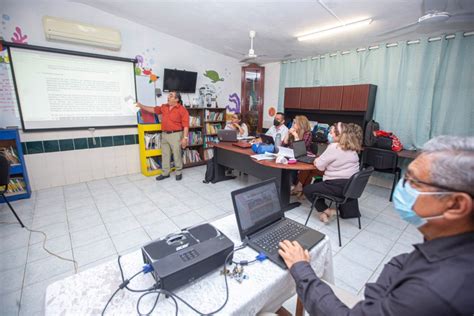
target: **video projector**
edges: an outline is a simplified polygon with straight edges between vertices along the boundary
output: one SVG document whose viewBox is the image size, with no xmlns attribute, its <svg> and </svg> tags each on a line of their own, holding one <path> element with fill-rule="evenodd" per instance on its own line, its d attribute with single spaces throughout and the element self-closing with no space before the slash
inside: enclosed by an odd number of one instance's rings
<svg viewBox="0 0 474 316">
<path fill-rule="evenodd" d="M 172 291 L 182 286 L 190 283 L 204 275 L 224 266 L 224 262 L 229 254 L 233 251 L 234 243 L 226 236 L 210 224 L 207 223 L 185 229 L 180 232 L 172 234 L 143 246 L 142 251 L 144 262 L 152 265 L 154 269 L 152 273 L 156 281 L 160 283 L 160 288 L 168 291 Z M 229 255 L 228 261 L 232 259 L 232 255 Z"/>
</svg>

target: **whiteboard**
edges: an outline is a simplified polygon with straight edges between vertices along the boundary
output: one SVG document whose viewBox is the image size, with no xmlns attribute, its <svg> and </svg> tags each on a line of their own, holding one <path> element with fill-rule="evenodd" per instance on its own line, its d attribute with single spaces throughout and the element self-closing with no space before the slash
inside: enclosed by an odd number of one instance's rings
<svg viewBox="0 0 474 316">
<path fill-rule="evenodd" d="M 155 82 L 149 82 L 149 76 L 136 76 L 137 101 L 138 101 L 144 105 L 151 106 L 156 106 L 155 87 Z"/>
<path fill-rule="evenodd" d="M 16 126 L 21 127 L 21 122 L 19 113 L 17 103 L 13 80 L 11 72 L 11 68 L 10 63 L 0 62 L 0 129 L 9 126 Z M 7 55 L 7 50 L 3 50 L 0 54 L 2 62 Z"/>
</svg>

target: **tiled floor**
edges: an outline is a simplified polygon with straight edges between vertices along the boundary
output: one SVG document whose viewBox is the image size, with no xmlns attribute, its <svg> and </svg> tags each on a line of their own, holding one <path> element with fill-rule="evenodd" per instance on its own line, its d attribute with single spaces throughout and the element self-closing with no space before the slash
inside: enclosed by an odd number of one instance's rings
<svg viewBox="0 0 474 316">
<path fill-rule="evenodd" d="M 137 249 L 144 243 L 193 224 L 209 221 L 234 213 L 230 195 L 232 190 L 254 183 L 256 179 L 247 176 L 215 184 L 202 184 L 205 167 L 185 169 L 183 180 L 179 183 L 172 178 L 159 182 L 139 174 L 99 180 L 34 192 L 31 199 L 14 202 L 13 205 L 27 226 L 44 232 L 48 235 L 47 248 L 62 256 L 76 260 L 80 271 L 110 260 L 117 256 Z M 335 221 L 325 226 L 314 215 L 309 225 L 318 229 L 330 237 L 332 244 L 336 285 L 352 293 L 362 295 L 365 283 L 376 279 L 384 265 L 392 256 L 412 250 L 411 244 L 421 241 L 421 235 L 398 218 L 388 200 L 389 189 L 369 185 L 360 201 L 362 216 L 362 230 L 357 229 L 357 220 L 342 220 L 341 225 L 343 246 L 339 247 L 337 241 L 337 227 Z M 37 233 L 30 233 L 16 224 L 7 224 L 3 222 L 14 222 L 14 217 L 4 203 L 0 205 L 0 296 L 1 315 L 43 315 L 45 289 L 51 283 L 75 273 L 73 263 L 51 256 L 42 249 L 42 236 Z M 305 201 L 302 206 L 287 213 L 290 218 L 304 222 L 309 210 L 309 204 Z M 295 298 L 284 305 L 294 311 Z"/>
</svg>

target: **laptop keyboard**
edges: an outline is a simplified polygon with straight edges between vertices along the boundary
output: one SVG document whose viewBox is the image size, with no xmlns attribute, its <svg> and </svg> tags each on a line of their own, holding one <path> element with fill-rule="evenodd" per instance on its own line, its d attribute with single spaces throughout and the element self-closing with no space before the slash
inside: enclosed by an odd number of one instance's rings
<svg viewBox="0 0 474 316">
<path fill-rule="evenodd" d="M 255 244 L 263 249 L 269 254 L 271 255 L 277 252 L 279 248 L 279 243 L 284 240 L 288 240 L 293 241 L 309 229 L 305 226 L 300 224 L 292 221 L 286 221 L 281 225 L 271 230 L 266 232 L 260 236 L 256 237 L 253 241 Z"/>
<path fill-rule="evenodd" d="M 314 162 L 315 158 L 316 157 L 304 156 L 302 157 L 298 157 L 297 160 L 301 162 L 307 163 L 311 163 L 310 164 Z"/>
</svg>

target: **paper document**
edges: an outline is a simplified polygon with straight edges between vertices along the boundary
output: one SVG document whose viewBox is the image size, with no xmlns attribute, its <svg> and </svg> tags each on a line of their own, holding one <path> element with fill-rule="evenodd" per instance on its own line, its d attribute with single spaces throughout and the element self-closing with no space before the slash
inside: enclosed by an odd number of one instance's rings
<svg viewBox="0 0 474 316">
<path fill-rule="evenodd" d="M 257 161 L 264 160 L 274 160 L 276 157 L 272 155 L 262 154 L 255 154 L 257 155 L 252 155 L 251 158 L 253 158 L 257 160 Z"/>
<path fill-rule="evenodd" d="M 294 158 L 294 153 L 293 149 L 285 147 L 279 146 L 278 147 L 278 155 L 283 156 L 289 158 Z"/>
<path fill-rule="evenodd" d="M 139 108 L 135 106 L 136 102 L 135 100 L 131 95 L 127 95 L 129 96 L 124 97 L 124 101 L 126 102 L 127 108 L 128 108 L 133 112 L 135 113 L 138 112 Z"/>
<path fill-rule="evenodd" d="M 256 138 L 252 136 L 250 136 L 244 137 L 242 136 L 238 136 L 237 139 L 240 140 L 251 140 Z"/>
</svg>

